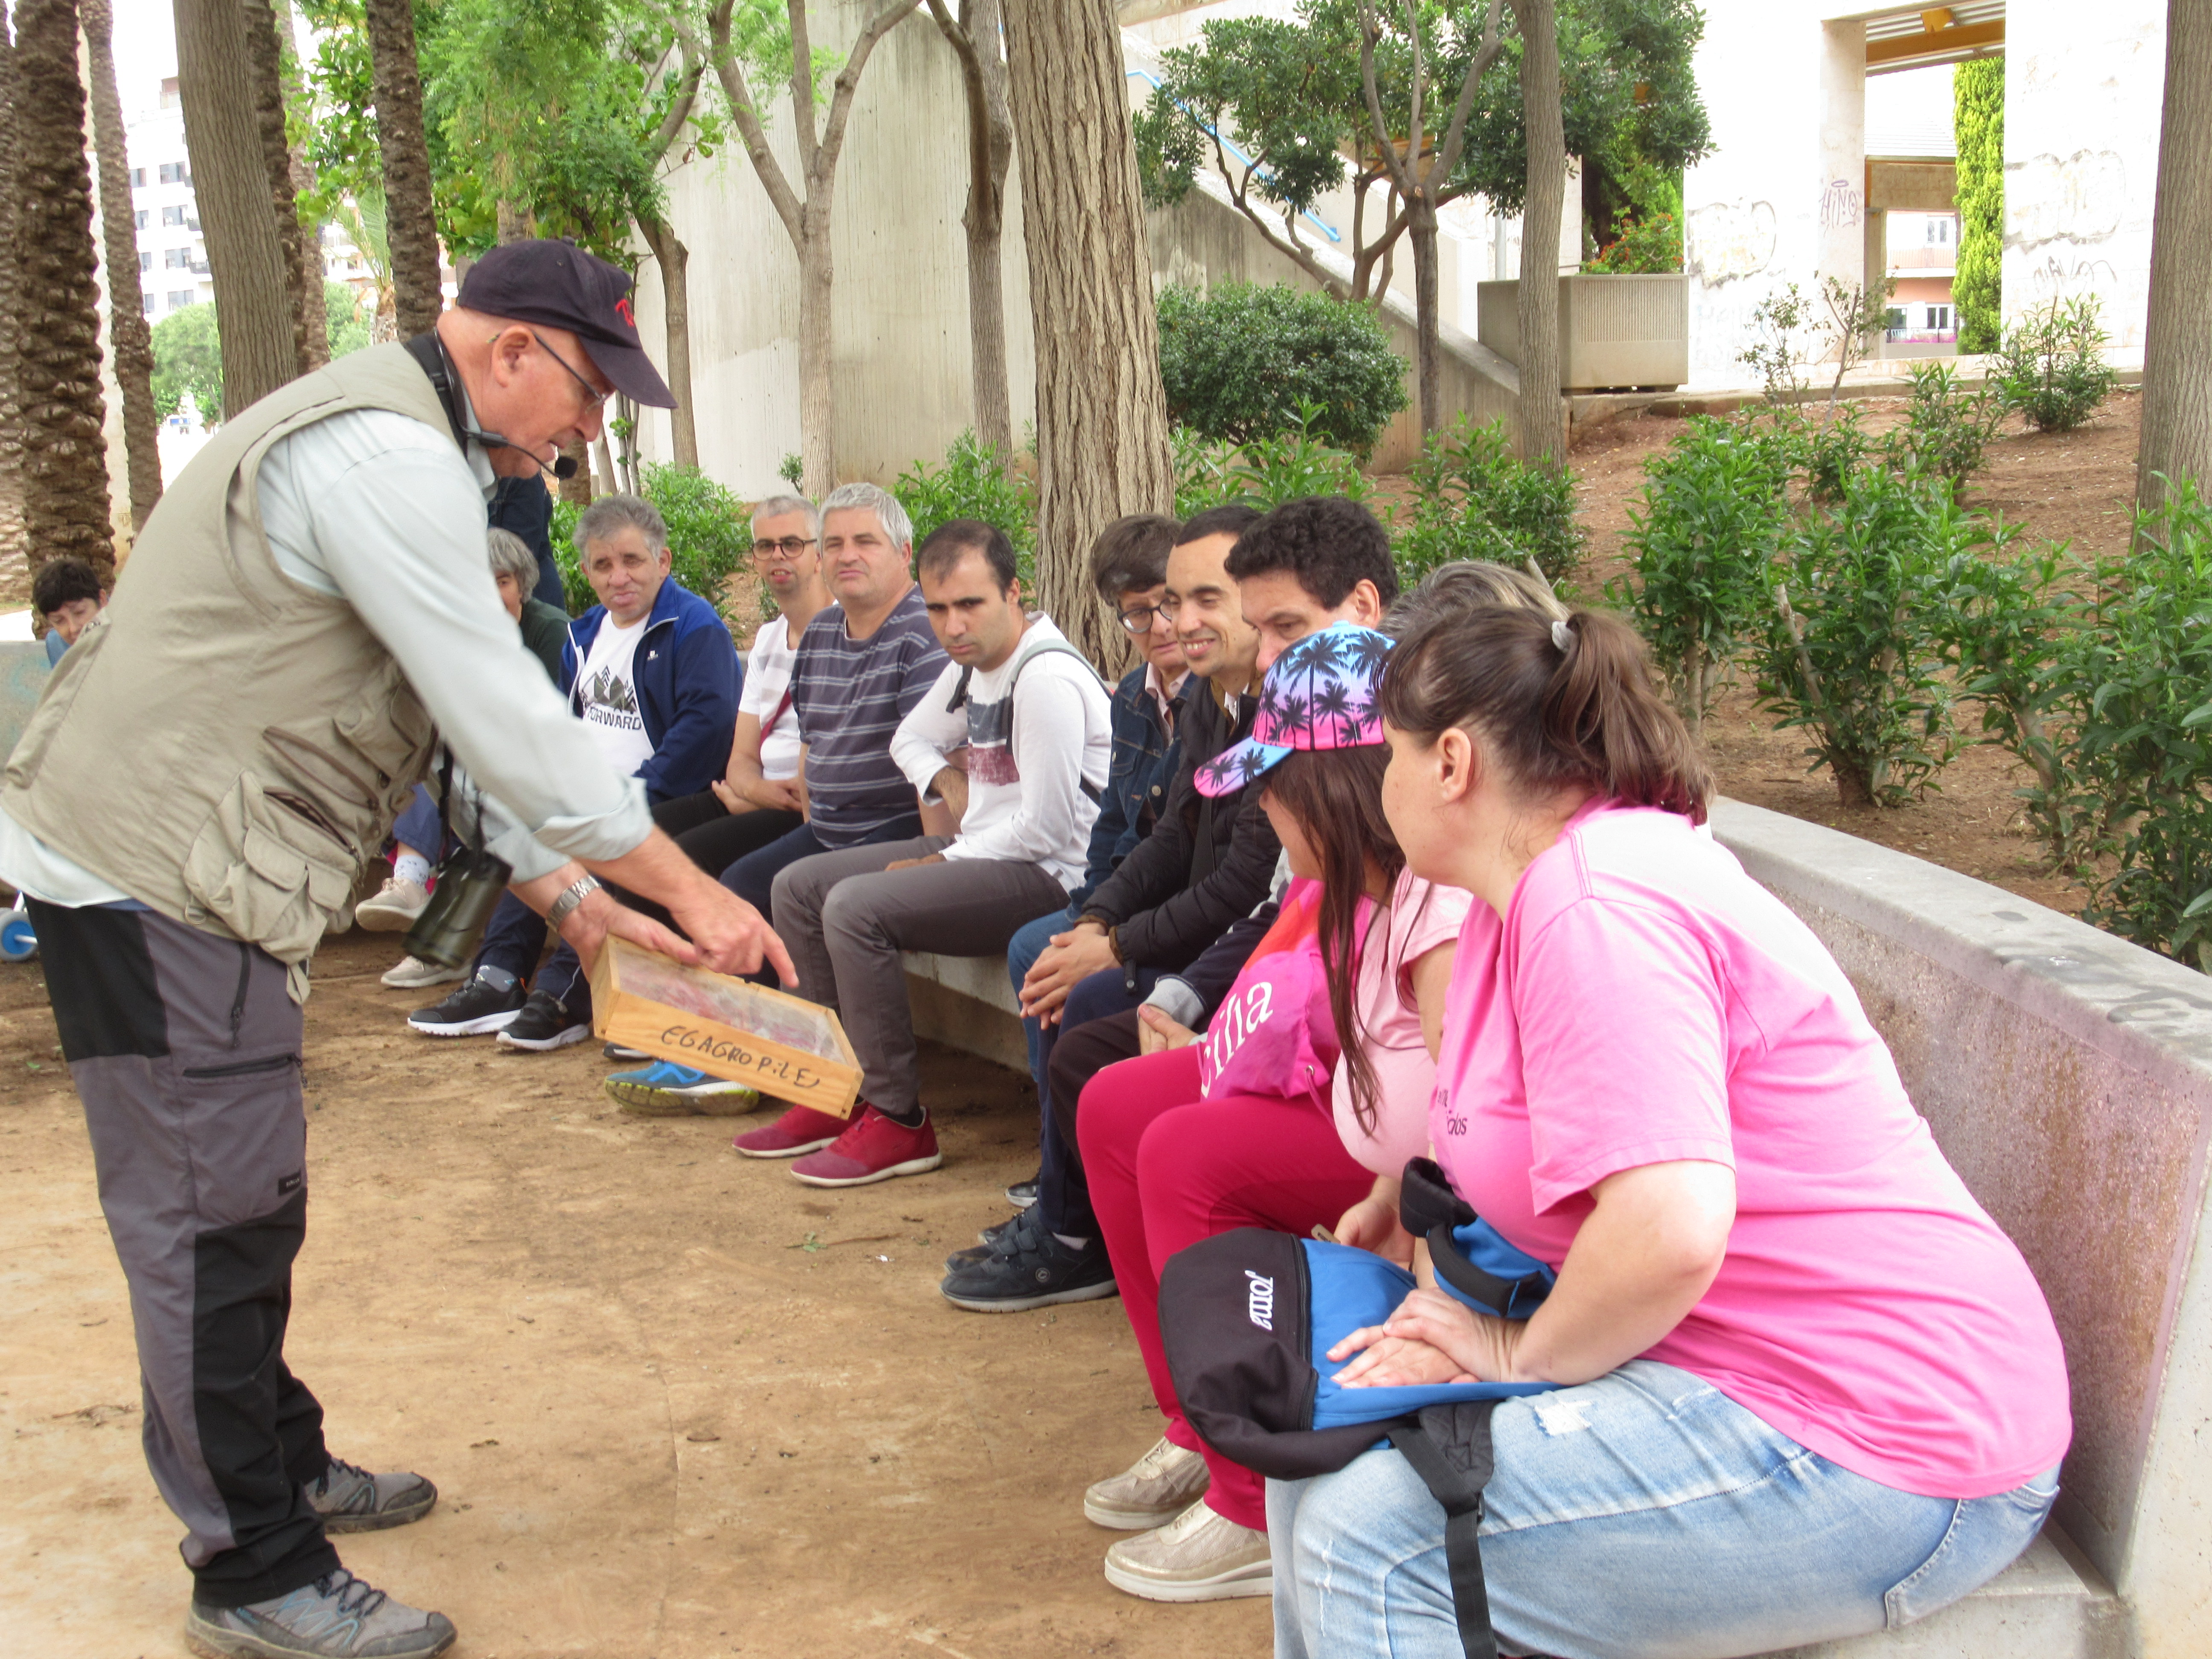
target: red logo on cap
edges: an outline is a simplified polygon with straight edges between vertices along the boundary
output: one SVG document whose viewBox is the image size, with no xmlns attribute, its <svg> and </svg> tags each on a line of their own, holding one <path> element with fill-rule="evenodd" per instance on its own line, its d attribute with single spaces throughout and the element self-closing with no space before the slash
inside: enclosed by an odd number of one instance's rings
<svg viewBox="0 0 2212 1659">
<path fill-rule="evenodd" d="M 634 330 L 636 326 L 632 306 L 628 296 L 624 295 L 617 299 L 615 304 L 616 310 L 623 323 Z"/>
</svg>

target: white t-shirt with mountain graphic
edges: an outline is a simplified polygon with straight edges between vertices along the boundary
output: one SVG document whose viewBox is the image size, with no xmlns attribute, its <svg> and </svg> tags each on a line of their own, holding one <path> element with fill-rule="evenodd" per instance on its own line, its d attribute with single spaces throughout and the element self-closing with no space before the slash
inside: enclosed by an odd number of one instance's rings
<svg viewBox="0 0 2212 1659">
<path fill-rule="evenodd" d="M 610 617 L 604 619 L 578 676 L 577 690 L 581 717 L 611 766 L 620 776 L 633 776 L 653 752 L 644 726 L 635 692 L 633 671 L 634 652 L 650 620 L 647 617 L 627 627 L 617 626 Z"/>
</svg>

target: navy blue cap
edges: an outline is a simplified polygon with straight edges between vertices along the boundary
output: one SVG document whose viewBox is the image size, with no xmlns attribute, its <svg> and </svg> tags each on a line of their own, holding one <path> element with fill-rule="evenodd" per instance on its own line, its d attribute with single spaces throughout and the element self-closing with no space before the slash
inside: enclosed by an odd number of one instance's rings
<svg viewBox="0 0 2212 1659">
<path fill-rule="evenodd" d="M 487 315 L 560 328 L 575 333 L 593 364 L 616 388 L 638 404 L 674 409 L 677 402 L 642 348 L 629 295 L 633 281 L 628 273 L 563 239 L 533 239 L 495 246 L 471 265 L 457 296 L 459 306 Z"/>
</svg>

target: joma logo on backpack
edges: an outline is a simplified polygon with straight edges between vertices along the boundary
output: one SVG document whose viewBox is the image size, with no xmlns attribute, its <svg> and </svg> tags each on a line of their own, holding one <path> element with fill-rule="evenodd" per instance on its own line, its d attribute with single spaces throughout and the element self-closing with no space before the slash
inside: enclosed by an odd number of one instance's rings
<svg viewBox="0 0 2212 1659">
<path fill-rule="evenodd" d="M 1245 1271 L 1248 1280 L 1248 1316 L 1251 1322 L 1260 1328 L 1272 1332 L 1275 1289 L 1273 1279 L 1261 1276 L 1248 1267 Z"/>
</svg>

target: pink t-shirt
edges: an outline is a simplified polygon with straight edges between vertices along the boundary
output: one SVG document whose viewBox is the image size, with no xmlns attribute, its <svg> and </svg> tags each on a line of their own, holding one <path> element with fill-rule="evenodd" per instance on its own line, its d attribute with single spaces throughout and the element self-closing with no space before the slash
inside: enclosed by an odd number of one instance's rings
<svg viewBox="0 0 2212 1659">
<path fill-rule="evenodd" d="M 1355 1158 L 1375 1173 L 1398 1176 L 1409 1159 L 1425 1155 L 1430 1138 L 1429 1108 L 1437 1075 L 1421 1031 L 1420 1013 L 1410 979 L 1413 967 L 1432 950 L 1455 940 L 1467 921 L 1473 897 L 1463 890 L 1432 884 L 1402 871 L 1394 885 L 1388 917 L 1370 933 L 1374 901 L 1362 899 L 1356 923 L 1364 942 L 1353 993 L 1358 1031 L 1374 1067 L 1378 1087 L 1374 1133 L 1363 1130 L 1354 1110 L 1350 1073 L 1340 1059 L 1334 1071 L 1332 1095 L 1334 1121 L 1344 1145 Z M 1496 930 L 1495 915 L 1483 906 L 1481 911 Z M 1353 1035 L 1346 1031 L 1340 1039 L 1348 1044 Z"/>
<path fill-rule="evenodd" d="M 1975 1201 L 1938 1150 L 1845 976 L 1808 927 L 1685 818 L 1656 810 L 1592 805 L 1522 876 L 1501 929 L 1486 930 L 1478 905 L 1455 957 L 1431 1121 L 1437 1156 L 1460 1193 L 1511 1242 L 1558 1267 L 1592 1204 L 1588 1190 L 1612 1173 L 1657 1162 L 1710 1159 L 1735 1170 L 1739 1209 L 1720 1273 L 1698 1305 L 1647 1355 L 1694 1373 L 1781 1431 L 1848 1469 L 1904 1492 L 1957 1499 L 2002 1493 L 2060 1462 L 2071 1436 L 2065 1360 L 2043 1295 L 2017 1249 Z"/>
</svg>

